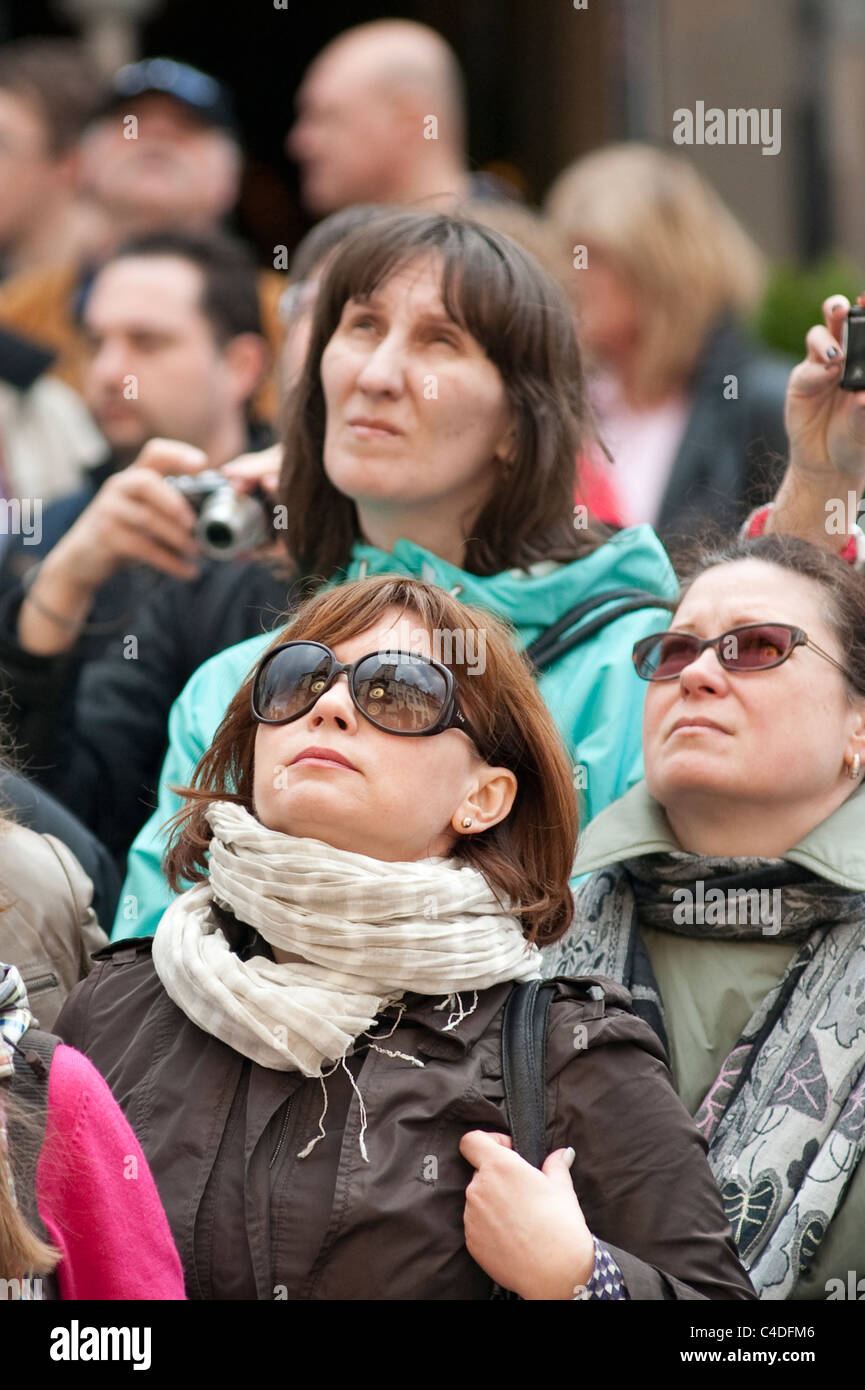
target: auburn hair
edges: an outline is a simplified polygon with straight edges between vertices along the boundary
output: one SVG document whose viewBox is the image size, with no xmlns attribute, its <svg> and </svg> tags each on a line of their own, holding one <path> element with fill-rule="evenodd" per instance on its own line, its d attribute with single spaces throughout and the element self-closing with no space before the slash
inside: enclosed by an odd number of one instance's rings
<svg viewBox="0 0 865 1390">
<path fill-rule="evenodd" d="M 454 660 L 443 662 L 453 673 L 460 703 L 480 736 L 480 754 L 489 764 L 508 766 L 519 785 L 511 812 L 502 822 L 479 834 L 460 838 L 451 852 L 481 872 L 495 893 L 511 900 L 529 938 L 545 945 L 566 932 L 574 913 L 569 883 L 576 846 L 578 818 L 571 763 L 552 718 L 536 686 L 528 661 L 515 647 L 513 634 L 494 614 L 464 604 L 437 587 L 406 578 L 387 576 L 332 587 L 307 600 L 271 644 L 306 639 L 332 646 L 372 628 L 389 608 L 411 614 L 431 636 L 435 633 L 463 633 L 463 643 L 452 642 Z M 210 804 L 219 800 L 235 801 L 253 813 L 254 747 L 258 725 L 251 710 L 252 671 L 233 698 L 209 748 L 198 763 L 189 786 L 176 789 L 187 801 L 177 816 L 163 866 L 175 892 L 187 881 L 198 882 L 207 878 L 206 856 L 212 832 L 205 815 Z M 464 640 L 468 632 L 483 633 L 484 648 Z M 465 653 L 485 650 L 483 663 L 465 661 Z"/>
</svg>

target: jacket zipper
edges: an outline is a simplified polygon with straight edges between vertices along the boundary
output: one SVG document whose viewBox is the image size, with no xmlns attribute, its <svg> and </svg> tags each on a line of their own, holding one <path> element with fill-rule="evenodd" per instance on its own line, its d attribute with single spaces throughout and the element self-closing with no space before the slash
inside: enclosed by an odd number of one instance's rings
<svg viewBox="0 0 865 1390">
<path fill-rule="evenodd" d="M 27 992 L 30 996 L 43 990 L 58 987 L 59 981 L 56 974 L 51 973 L 32 977 L 24 981 Z"/>
<path fill-rule="evenodd" d="M 290 1097 L 285 1103 L 285 1112 L 277 1145 L 270 1159 L 269 1166 L 272 1169 L 279 1155 L 286 1133 L 291 1103 Z"/>
</svg>

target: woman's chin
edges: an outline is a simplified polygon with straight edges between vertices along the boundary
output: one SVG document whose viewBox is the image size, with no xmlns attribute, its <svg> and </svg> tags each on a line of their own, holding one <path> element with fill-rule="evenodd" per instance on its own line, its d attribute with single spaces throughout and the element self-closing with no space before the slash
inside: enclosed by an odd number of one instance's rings
<svg viewBox="0 0 865 1390">
<path fill-rule="evenodd" d="M 676 758 L 659 772 L 646 776 L 647 788 L 654 799 L 667 807 L 681 797 L 699 798 L 716 796 L 725 798 L 742 793 L 744 789 L 742 781 L 731 774 L 729 767 L 720 766 L 716 759 L 691 756 L 686 758 Z"/>
</svg>

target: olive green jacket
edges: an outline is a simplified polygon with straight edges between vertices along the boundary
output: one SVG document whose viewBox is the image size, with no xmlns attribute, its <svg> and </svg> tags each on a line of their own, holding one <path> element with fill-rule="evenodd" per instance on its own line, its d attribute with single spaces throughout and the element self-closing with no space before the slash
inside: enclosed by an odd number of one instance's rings
<svg viewBox="0 0 865 1390">
<path fill-rule="evenodd" d="M 784 940 L 713 941 L 702 938 L 691 938 L 640 926 L 664 1004 L 674 1082 L 688 1109 L 694 1114 L 743 1029 L 769 990 L 776 985 L 796 948 Z M 681 850 L 662 808 L 650 795 L 643 780 L 599 814 L 584 831 L 574 870 L 585 875 L 638 856 Z M 831 883 L 865 892 L 865 782 L 843 805 L 780 857 L 808 869 Z M 839 1286 L 826 1286 L 832 1278 L 842 1280 L 846 1289 L 850 1270 L 865 1278 L 865 1163 L 860 1163 L 852 1178 L 843 1203 L 822 1242 L 816 1261 L 796 1286 L 795 1299 L 827 1299 Z"/>
</svg>

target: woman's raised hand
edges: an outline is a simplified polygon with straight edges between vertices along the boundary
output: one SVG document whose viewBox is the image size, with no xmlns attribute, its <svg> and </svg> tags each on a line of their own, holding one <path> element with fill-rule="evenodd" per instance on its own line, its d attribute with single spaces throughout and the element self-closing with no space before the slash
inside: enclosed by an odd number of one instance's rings
<svg viewBox="0 0 865 1390">
<path fill-rule="evenodd" d="M 823 302 L 824 324 L 813 326 L 806 335 L 806 359 L 792 371 L 785 407 L 785 422 L 790 443 L 791 462 L 804 472 L 817 473 L 833 472 L 849 478 L 851 487 L 865 488 L 865 392 L 838 391 L 845 360 L 842 347 L 844 321 L 851 304 L 843 295 L 835 295 Z M 860 306 L 865 305 L 865 293 L 856 300 Z"/>
<path fill-rule="evenodd" d="M 464 1218 L 467 1250 L 494 1282 L 528 1300 L 572 1299 L 591 1276 L 594 1265 L 594 1244 L 569 1175 L 574 1151 L 565 1148 L 552 1151 L 539 1171 L 515 1153 L 509 1135 L 472 1130 L 463 1136 L 459 1150 L 476 1171 L 467 1188 Z"/>
<path fill-rule="evenodd" d="M 823 302 L 824 323 L 811 328 L 806 337 L 806 357 L 791 373 L 785 405 L 785 422 L 790 444 L 789 465 L 766 525 L 766 531 L 797 535 L 834 552 L 843 550 L 848 540 L 852 523 L 856 521 L 856 507 L 847 506 L 852 493 L 857 503 L 865 487 L 865 391 L 838 390 L 845 362 L 842 346 L 843 324 L 851 304 L 843 295 L 835 295 Z M 865 293 L 856 302 L 865 307 Z M 843 516 L 844 524 L 839 526 L 838 517 Z"/>
</svg>

